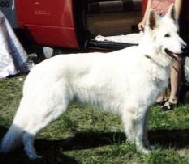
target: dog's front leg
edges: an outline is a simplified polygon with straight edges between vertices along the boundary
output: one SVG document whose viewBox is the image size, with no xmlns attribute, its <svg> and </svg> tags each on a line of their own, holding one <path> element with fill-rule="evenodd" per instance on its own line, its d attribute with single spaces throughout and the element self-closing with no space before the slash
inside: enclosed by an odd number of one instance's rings
<svg viewBox="0 0 189 164">
<path fill-rule="evenodd" d="M 135 143 L 136 135 L 136 112 L 137 114 L 136 109 L 138 108 L 133 107 L 131 108 L 126 108 L 122 114 L 122 120 L 124 124 L 124 128 L 126 137 L 127 137 L 127 141 L 131 143 Z"/>
<path fill-rule="evenodd" d="M 137 149 L 137 150 L 145 153 L 149 153 L 151 151 L 146 148 L 150 145 L 149 144 L 147 138 L 147 126 L 148 112 L 146 108 L 130 107 L 131 108 L 126 108 L 122 114 L 122 119 L 124 123 L 125 132 L 127 139 L 130 143 L 136 143 Z"/>
<path fill-rule="evenodd" d="M 148 109 L 146 108 L 139 108 L 137 115 L 136 122 L 136 145 L 138 150 L 144 153 L 150 153 L 150 150 L 148 149 L 150 145 L 147 138 L 147 132 L 148 116 Z"/>
<path fill-rule="evenodd" d="M 147 109 L 147 111 L 144 117 L 144 126 L 143 127 L 144 131 L 144 135 L 143 142 L 145 147 L 147 148 L 151 148 L 151 146 L 147 136 L 148 128 L 149 113 L 149 109 Z"/>
</svg>

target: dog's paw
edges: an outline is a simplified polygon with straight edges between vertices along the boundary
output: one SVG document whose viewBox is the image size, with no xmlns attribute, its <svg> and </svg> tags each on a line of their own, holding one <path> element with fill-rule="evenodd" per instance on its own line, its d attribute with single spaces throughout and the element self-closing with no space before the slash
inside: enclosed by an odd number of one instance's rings
<svg viewBox="0 0 189 164">
<path fill-rule="evenodd" d="M 150 154 L 151 153 L 151 149 L 149 149 L 144 147 L 140 147 L 136 149 L 138 150 L 138 151 L 145 154 Z"/>
<path fill-rule="evenodd" d="M 146 148 L 142 148 L 141 151 L 142 153 L 146 154 L 150 154 L 151 152 L 151 150 Z"/>
<path fill-rule="evenodd" d="M 30 160 L 39 160 L 43 158 L 42 156 L 32 156 L 34 157 L 29 157 Z"/>
<path fill-rule="evenodd" d="M 29 154 L 31 155 L 27 155 L 30 160 L 38 160 L 43 158 L 44 157 L 34 154 Z"/>
<path fill-rule="evenodd" d="M 150 148 L 150 150 L 154 150 L 159 146 L 157 145 L 151 145 Z"/>
</svg>

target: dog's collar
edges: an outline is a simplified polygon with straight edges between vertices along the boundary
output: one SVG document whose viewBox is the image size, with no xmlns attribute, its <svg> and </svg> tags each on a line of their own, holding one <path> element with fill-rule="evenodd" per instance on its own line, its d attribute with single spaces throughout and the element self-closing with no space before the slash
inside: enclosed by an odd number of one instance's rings
<svg viewBox="0 0 189 164">
<path fill-rule="evenodd" d="M 151 56 L 147 55 L 144 56 L 148 59 L 152 59 Z"/>
<path fill-rule="evenodd" d="M 145 57 L 153 62 L 161 67 L 164 67 L 164 65 L 163 65 L 152 58 L 152 57 L 147 54 L 146 53 Z"/>
</svg>

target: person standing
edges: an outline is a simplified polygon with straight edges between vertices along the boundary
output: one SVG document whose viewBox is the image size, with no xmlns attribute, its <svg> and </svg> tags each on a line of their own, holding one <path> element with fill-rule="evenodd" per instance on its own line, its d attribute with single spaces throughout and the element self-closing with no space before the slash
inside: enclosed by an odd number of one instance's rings
<svg viewBox="0 0 189 164">
<path fill-rule="evenodd" d="M 163 109 L 167 110 L 174 109 L 172 108 L 178 104 L 178 96 L 180 88 L 181 76 L 181 60 L 175 60 L 174 64 L 172 65 L 170 69 L 170 83 L 171 89 L 169 98 L 166 98 L 165 92 L 161 94 L 157 100 L 157 103 L 163 105 Z M 168 11 L 169 6 L 174 3 L 176 11 L 176 16 L 177 20 L 179 20 L 181 12 L 182 4 L 182 0 L 148 0 L 147 3 L 147 7 L 143 18 L 141 22 L 139 22 L 138 27 L 139 30 L 143 30 L 147 20 L 147 16 L 150 9 L 152 9 L 156 11 L 156 12 L 160 17 L 165 15 Z"/>
</svg>

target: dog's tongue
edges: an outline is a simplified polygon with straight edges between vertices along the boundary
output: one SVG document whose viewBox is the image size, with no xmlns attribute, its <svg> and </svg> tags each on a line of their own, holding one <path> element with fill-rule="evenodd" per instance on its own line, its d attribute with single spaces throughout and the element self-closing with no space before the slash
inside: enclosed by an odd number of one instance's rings
<svg viewBox="0 0 189 164">
<path fill-rule="evenodd" d="M 181 55 L 179 54 L 174 54 L 174 55 L 176 59 L 176 60 L 181 61 Z"/>
</svg>

